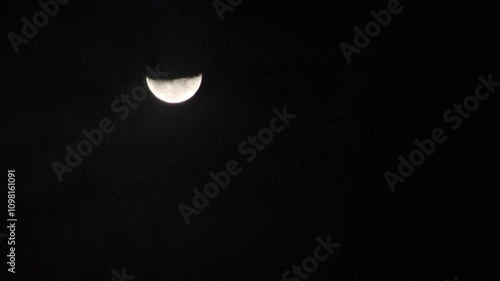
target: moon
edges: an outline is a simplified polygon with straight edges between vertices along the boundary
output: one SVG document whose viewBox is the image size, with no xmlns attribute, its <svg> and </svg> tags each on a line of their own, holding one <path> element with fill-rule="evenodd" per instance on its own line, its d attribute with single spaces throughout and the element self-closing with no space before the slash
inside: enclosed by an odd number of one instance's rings
<svg viewBox="0 0 500 281">
<path fill-rule="evenodd" d="M 202 73 L 194 77 L 175 79 L 170 80 L 160 79 L 151 79 L 146 76 L 146 81 L 149 88 L 152 93 L 159 99 L 165 102 L 170 103 L 180 103 L 185 101 L 193 97 L 198 90 L 201 85 L 202 79 Z"/>
</svg>

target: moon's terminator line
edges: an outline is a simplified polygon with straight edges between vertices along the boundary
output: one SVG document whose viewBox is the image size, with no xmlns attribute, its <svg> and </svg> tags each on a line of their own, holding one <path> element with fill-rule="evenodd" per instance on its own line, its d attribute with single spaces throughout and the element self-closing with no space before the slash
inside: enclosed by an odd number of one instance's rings
<svg viewBox="0 0 500 281">
<path fill-rule="evenodd" d="M 191 98 L 198 90 L 201 85 L 202 79 L 202 73 L 194 77 L 168 80 L 162 79 L 153 79 L 146 77 L 146 81 L 149 88 L 152 93 L 159 99 L 168 103 L 180 103 L 185 101 Z"/>
</svg>

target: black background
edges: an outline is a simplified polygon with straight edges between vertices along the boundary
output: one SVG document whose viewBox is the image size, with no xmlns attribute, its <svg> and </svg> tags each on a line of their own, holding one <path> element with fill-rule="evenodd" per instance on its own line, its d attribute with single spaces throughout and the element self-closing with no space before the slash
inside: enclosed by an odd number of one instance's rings
<svg viewBox="0 0 500 281">
<path fill-rule="evenodd" d="M 498 2 L 450 1 L 401 1 L 405 9 L 348 65 L 338 45 L 343 41 L 353 45 L 354 26 L 363 27 L 371 19 L 370 10 L 385 9 L 387 1 L 245 1 L 221 22 L 210 1 L 70 1 L 27 45 L 21 45 L 19 54 L 14 54 L 6 35 L 10 32 L 21 33 L 23 15 L 29 18 L 40 9 L 35 1 L 3 1 L 1 81 L 3 98 L 1 153 L 2 170 L 15 169 L 17 178 L 16 278 L 2 267 L 7 280 L 111 280 L 111 270 L 124 268 L 138 280 L 280 280 L 283 272 L 312 254 L 318 237 L 332 236 L 332 241 L 343 244 L 308 280 L 419 280 L 440 281 L 458 276 L 460 280 L 494 280 L 499 277 L 498 206 L 499 165 L 499 98 L 495 93 L 455 132 L 442 119 L 443 112 L 474 92 L 478 76 L 493 73 L 494 80 L 500 80 L 498 69 Z M 185 103 L 173 105 L 161 102 L 151 95 L 122 122 L 110 109 L 110 103 L 143 82 L 146 66 L 158 66 L 175 77 L 203 73 L 203 83 L 197 94 Z M 387 170 L 396 172 L 400 153 L 406 157 L 415 147 L 412 140 L 428 138 L 435 127 L 442 127 L 450 138 L 392 194 L 382 174 Z M 186 226 L 178 209 L 179 202 L 191 205 L 192 189 L 210 182 L 208 172 L 221 170 L 233 158 L 241 163 L 244 171 Z M 60 184 L 51 167 L 52 161 L 64 162 L 66 144 L 73 147 L 84 138 L 80 130 L 97 128 L 101 118 L 111 118 L 117 128 Z M 298 117 L 248 164 L 237 151 L 238 144 L 268 125 L 274 108 L 284 108 Z M 7 189 L 3 190 L 0 205 L 5 211 Z M 7 254 L 7 244 L 1 241 L 2 262 Z"/>
</svg>

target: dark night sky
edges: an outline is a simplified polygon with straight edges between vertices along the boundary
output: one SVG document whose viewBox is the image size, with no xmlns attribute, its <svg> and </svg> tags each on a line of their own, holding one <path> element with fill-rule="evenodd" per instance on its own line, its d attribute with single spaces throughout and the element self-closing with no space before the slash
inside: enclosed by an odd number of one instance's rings
<svg viewBox="0 0 500 281">
<path fill-rule="evenodd" d="M 348 65 L 338 45 L 343 41 L 352 44 L 355 26 L 363 27 L 371 19 L 370 11 L 385 8 L 388 1 L 306 2 L 244 1 L 221 22 L 210 1 L 71 1 L 15 55 L 6 36 L 2 38 L 1 82 L 5 104 L 2 112 L 1 169 L 16 169 L 18 218 L 15 279 L 10 272 L 7 280 L 111 280 L 111 270 L 124 268 L 139 280 L 281 280 L 282 273 L 312 254 L 318 237 L 332 236 L 332 241 L 343 244 L 311 276 L 309 280 L 363 281 L 402 280 L 440 281 L 458 276 L 460 280 L 493 280 L 499 275 L 498 208 L 500 137 L 498 133 L 500 97 L 494 94 L 455 132 L 441 119 L 444 111 L 474 92 L 478 75 L 500 77 L 498 70 L 498 3 L 478 3 L 463 0 L 403 1 L 404 10 Z M 150 94 L 123 122 L 109 109 L 112 102 L 143 82 L 146 66 L 158 66 L 174 78 L 203 72 L 203 83 L 197 94 L 184 104 L 165 104 Z M 415 147 L 412 140 L 428 138 L 435 127 L 447 128 L 448 140 L 392 194 L 382 174 L 387 170 L 396 171 L 400 154 L 407 156 Z M 192 205 L 193 189 L 209 182 L 208 172 L 222 170 L 230 159 L 240 161 L 243 171 L 186 226 L 178 209 L 180 203 Z M 97 128 L 101 118 L 111 118 L 116 128 L 76 169 L 59 183 L 50 165 L 54 161 L 64 162 L 66 144 L 75 147 L 84 137 L 80 131 Z M 249 164 L 237 150 L 239 144 L 268 125 L 275 109 L 286 107 L 297 117 Z M 41 8 L 34 2 L 5 1 L 0 31 L 4 34 L 21 32 L 22 16 L 30 17 Z M 3 262 L 8 248 L 2 240 L 0 247 Z M 2 192 L 0 207 L 6 210 L 6 191 Z"/>
</svg>

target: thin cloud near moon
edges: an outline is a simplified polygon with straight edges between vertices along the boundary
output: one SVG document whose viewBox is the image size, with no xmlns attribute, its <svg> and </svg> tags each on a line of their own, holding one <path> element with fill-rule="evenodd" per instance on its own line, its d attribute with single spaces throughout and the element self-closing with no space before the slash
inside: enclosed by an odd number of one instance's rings
<svg viewBox="0 0 500 281">
<path fill-rule="evenodd" d="M 194 77 L 168 80 L 162 79 L 153 79 L 146 77 L 146 81 L 149 88 L 152 93 L 159 99 L 165 102 L 170 103 L 180 103 L 185 101 L 191 98 L 198 90 L 201 85 L 202 79 L 202 73 Z"/>
</svg>

